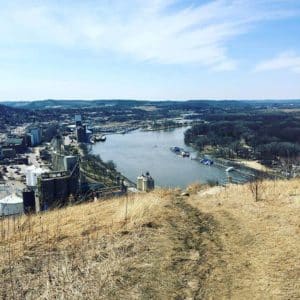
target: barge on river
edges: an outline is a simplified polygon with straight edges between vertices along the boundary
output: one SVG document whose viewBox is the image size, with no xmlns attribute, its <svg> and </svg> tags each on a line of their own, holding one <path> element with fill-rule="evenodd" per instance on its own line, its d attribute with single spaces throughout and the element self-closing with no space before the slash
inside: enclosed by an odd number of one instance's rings
<svg viewBox="0 0 300 300">
<path fill-rule="evenodd" d="M 175 153 L 175 154 L 180 155 L 183 157 L 188 157 L 190 156 L 190 152 L 187 151 L 182 148 L 175 146 L 173 147 L 171 147 L 170 150 Z"/>
</svg>

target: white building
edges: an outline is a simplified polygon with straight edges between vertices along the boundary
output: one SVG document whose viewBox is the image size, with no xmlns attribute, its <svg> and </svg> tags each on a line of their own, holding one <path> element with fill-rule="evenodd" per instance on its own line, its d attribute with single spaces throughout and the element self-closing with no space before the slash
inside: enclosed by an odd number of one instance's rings
<svg viewBox="0 0 300 300">
<path fill-rule="evenodd" d="M 37 186 L 38 178 L 40 175 L 47 172 L 47 170 L 40 168 L 36 168 L 35 166 L 31 166 L 27 168 L 25 172 L 26 178 L 26 185 L 29 187 L 35 187 Z"/>
<path fill-rule="evenodd" d="M 6 216 L 10 215 L 21 214 L 24 212 L 23 205 L 23 199 L 15 194 L 12 194 L 2 199 L 0 199 L 0 216 Z"/>
</svg>

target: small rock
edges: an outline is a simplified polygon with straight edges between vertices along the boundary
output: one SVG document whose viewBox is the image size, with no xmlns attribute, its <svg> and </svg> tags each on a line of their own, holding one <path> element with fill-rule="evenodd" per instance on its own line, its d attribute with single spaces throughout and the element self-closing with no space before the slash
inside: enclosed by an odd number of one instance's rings
<svg viewBox="0 0 300 300">
<path fill-rule="evenodd" d="M 187 192 L 183 192 L 182 191 L 181 196 L 184 196 L 189 197 L 191 195 Z"/>
</svg>

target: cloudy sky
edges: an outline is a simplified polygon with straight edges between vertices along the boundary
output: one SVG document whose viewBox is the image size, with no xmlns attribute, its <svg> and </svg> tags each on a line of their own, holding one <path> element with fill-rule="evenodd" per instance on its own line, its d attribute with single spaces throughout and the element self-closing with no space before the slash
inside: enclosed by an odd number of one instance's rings
<svg viewBox="0 0 300 300">
<path fill-rule="evenodd" d="M 0 0 L 0 100 L 39 99 L 53 98 L 62 99 L 260 99 L 275 99 L 300 98 L 300 0 L 125 0 L 30 0 L 14 1 Z"/>
</svg>

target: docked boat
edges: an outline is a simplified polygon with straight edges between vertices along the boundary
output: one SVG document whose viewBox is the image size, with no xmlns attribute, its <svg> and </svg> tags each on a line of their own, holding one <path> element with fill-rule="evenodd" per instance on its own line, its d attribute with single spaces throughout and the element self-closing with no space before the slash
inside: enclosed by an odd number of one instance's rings
<svg viewBox="0 0 300 300">
<path fill-rule="evenodd" d="M 229 172 L 230 172 L 234 170 L 234 167 L 229 167 L 224 171 Z"/>
<path fill-rule="evenodd" d="M 181 156 L 184 157 L 188 157 L 190 156 L 190 152 L 186 151 L 183 149 L 179 147 L 175 146 L 173 147 L 171 147 L 170 150 L 176 154 Z"/>
<path fill-rule="evenodd" d="M 209 166 L 214 164 L 214 161 L 210 159 L 206 158 L 203 159 L 199 161 L 201 162 L 201 163 L 205 165 L 208 165 Z"/>
<path fill-rule="evenodd" d="M 181 149 L 179 147 L 175 146 L 173 147 L 171 147 L 170 150 L 175 153 L 178 154 L 180 153 Z"/>
<path fill-rule="evenodd" d="M 183 150 L 182 152 L 181 150 L 181 156 L 184 157 L 189 157 L 190 155 L 191 154 L 187 151 Z"/>
<path fill-rule="evenodd" d="M 96 143 L 97 142 L 102 141 L 102 142 L 106 140 L 106 136 L 102 134 L 100 135 L 96 135 L 95 138 Z"/>
<path fill-rule="evenodd" d="M 106 141 L 106 136 L 105 135 L 101 135 L 100 140 L 101 141 L 103 142 Z"/>
</svg>

